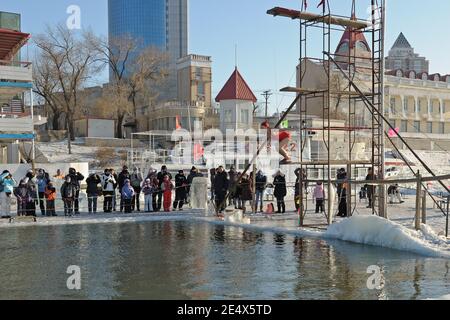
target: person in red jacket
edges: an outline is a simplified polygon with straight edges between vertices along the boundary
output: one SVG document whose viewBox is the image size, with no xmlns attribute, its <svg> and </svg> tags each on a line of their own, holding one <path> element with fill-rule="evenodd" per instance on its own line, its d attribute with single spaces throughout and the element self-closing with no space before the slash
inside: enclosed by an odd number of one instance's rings
<svg viewBox="0 0 450 320">
<path fill-rule="evenodd" d="M 165 212 L 171 212 L 172 196 L 173 185 L 168 175 L 164 175 L 163 182 L 161 186 L 163 193 L 163 207 Z"/>
<path fill-rule="evenodd" d="M 279 163 L 282 164 L 287 164 L 292 163 L 290 155 L 288 149 L 291 138 L 292 137 L 290 132 L 286 130 L 280 130 L 276 138 L 278 138 L 279 144 L 279 152 L 282 157 L 283 155 L 283 160 Z M 269 122 L 267 120 L 262 123 L 261 128 L 264 129 L 268 130 L 268 148 L 270 148 L 270 140 L 272 136 Z"/>
</svg>

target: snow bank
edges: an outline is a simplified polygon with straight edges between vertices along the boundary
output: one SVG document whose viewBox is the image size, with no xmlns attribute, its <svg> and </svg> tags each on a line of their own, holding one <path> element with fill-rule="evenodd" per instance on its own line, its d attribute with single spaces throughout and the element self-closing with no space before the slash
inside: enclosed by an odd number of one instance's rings
<svg viewBox="0 0 450 320">
<path fill-rule="evenodd" d="M 448 242 L 442 238 L 438 237 L 429 227 L 424 226 L 420 232 L 410 229 L 399 224 L 376 216 L 356 216 L 331 225 L 325 233 L 325 237 L 357 243 L 378 246 L 405 251 L 432 257 L 439 257 L 450 258 L 450 246 Z"/>
<path fill-rule="evenodd" d="M 251 222 L 250 218 L 244 216 L 243 211 L 241 210 L 235 210 L 232 212 L 225 212 L 225 221 L 230 223 L 245 224 L 250 224 Z"/>
<path fill-rule="evenodd" d="M 446 295 L 436 298 L 430 298 L 424 300 L 450 300 L 450 294 L 447 295 Z"/>
</svg>

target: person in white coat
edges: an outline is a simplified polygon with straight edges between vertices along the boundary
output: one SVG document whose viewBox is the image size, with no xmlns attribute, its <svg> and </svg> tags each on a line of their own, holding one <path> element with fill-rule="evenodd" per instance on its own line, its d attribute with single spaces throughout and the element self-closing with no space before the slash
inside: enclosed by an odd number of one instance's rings
<svg viewBox="0 0 450 320">
<path fill-rule="evenodd" d="M 103 208 L 105 213 L 111 213 L 113 208 L 113 196 L 114 198 L 116 180 L 115 180 L 114 176 L 110 170 L 106 169 L 104 173 L 101 177 L 101 181 L 104 199 L 104 208 Z"/>
</svg>

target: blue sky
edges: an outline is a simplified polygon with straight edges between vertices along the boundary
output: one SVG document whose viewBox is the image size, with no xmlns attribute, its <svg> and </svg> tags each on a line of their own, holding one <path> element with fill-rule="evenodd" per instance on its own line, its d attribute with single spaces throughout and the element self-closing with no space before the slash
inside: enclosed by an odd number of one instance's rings
<svg viewBox="0 0 450 320">
<path fill-rule="evenodd" d="M 238 46 L 238 67 L 259 99 L 263 90 L 270 89 L 275 93 L 282 87 L 295 84 L 294 74 L 299 54 L 298 35 L 298 23 L 284 18 L 273 18 L 265 13 L 267 9 L 276 6 L 298 8 L 301 0 L 190 0 L 190 52 L 213 56 L 213 93 L 217 94 L 233 70 L 235 62 L 235 46 Z M 418 53 L 427 57 L 431 61 L 430 72 L 450 73 L 450 40 L 448 42 L 450 1 L 434 0 L 388 0 L 388 20 L 386 46 L 390 48 L 401 30 Z M 33 34 L 42 33 L 46 24 L 50 25 L 65 21 L 68 17 L 66 10 L 68 6 L 73 4 L 81 6 L 82 28 L 91 28 L 98 34 L 107 35 L 107 0 L 2 0 L 0 10 L 22 13 L 22 29 Z M 333 13 L 349 15 L 351 0 L 329 0 Z M 271 106 L 272 111 L 285 108 L 291 98 L 278 94 L 272 97 Z M 357 17 L 369 17 L 367 10 L 370 0 L 357 0 Z M 317 11 L 316 5 L 320 0 L 309 0 L 309 11 Z M 340 34 L 333 35 L 335 45 L 339 39 Z M 106 75 L 103 75 L 96 82 L 106 81 Z M 26 57 L 26 49 L 22 55 Z"/>
</svg>

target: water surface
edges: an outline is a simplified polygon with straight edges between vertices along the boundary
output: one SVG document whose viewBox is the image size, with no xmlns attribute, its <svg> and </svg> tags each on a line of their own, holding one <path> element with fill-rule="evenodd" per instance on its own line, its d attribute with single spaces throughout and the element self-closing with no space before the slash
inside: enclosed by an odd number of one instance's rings
<svg viewBox="0 0 450 320">
<path fill-rule="evenodd" d="M 240 228 L 185 221 L 169 222 L 157 222 L 13 228 L 0 230 L 0 299 L 419 299 L 442 296 L 450 293 L 450 260 L 431 259 L 398 251 L 337 241 L 329 241 L 253 231 Z M 385 286 L 383 290 L 368 290 L 367 285 L 367 268 L 371 265 L 380 266 L 384 272 Z M 78 291 L 68 290 L 66 284 L 69 275 L 65 272 L 70 265 L 81 266 L 82 289 Z"/>
</svg>

